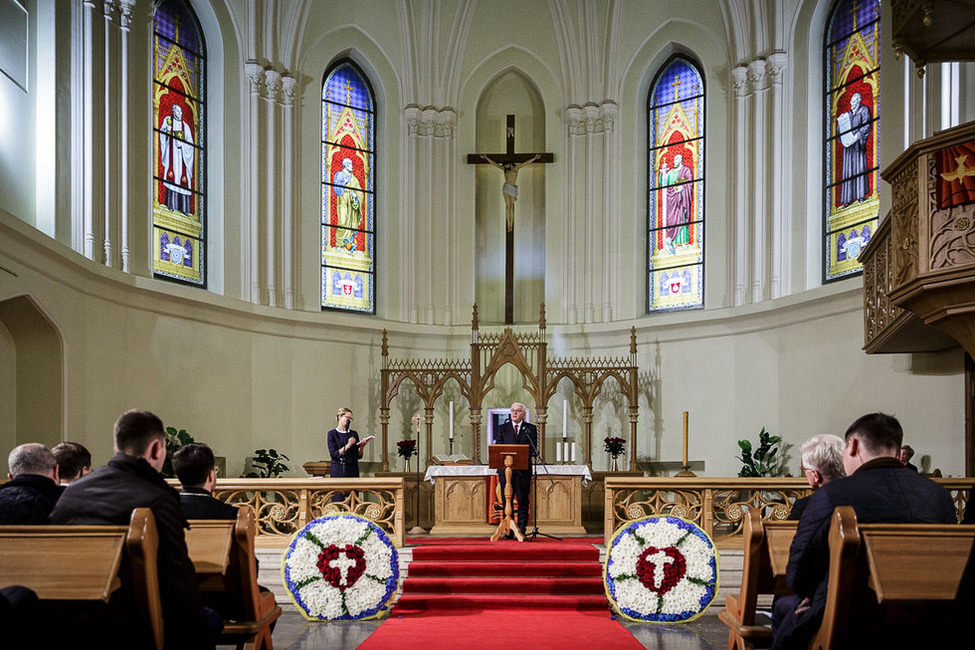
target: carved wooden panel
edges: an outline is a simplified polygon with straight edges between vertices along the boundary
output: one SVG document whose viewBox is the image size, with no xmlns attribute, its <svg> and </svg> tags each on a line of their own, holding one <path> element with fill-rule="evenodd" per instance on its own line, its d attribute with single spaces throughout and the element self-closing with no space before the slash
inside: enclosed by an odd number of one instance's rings
<svg viewBox="0 0 975 650">
<path fill-rule="evenodd" d="M 975 211 L 975 203 L 963 206 L 935 211 L 930 217 L 931 225 L 930 263 L 931 270 L 937 270 L 972 265 L 975 261 Z"/>
<path fill-rule="evenodd" d="M 891 236 L 892 240 L 892 267 L 893 287 L 898 287 L 916 278 L 919 272 L 918 255 L 918 169 L 917 160 L 913 159 L 892 180 Z"/>
</svg>

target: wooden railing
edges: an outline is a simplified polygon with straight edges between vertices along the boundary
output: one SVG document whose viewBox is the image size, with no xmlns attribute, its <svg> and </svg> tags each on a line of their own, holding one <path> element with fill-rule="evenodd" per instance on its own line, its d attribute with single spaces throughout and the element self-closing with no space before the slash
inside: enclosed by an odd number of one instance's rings
<svg viewBox="0 0 975 650">
<path fill-rule="evenodd" d="M 254 511 L 257 522 L 258 538 L 277 537 L 287 539 L 317 517 L 338 512 L 350 512 L 374 522 L 388 534 L 397 548 L 405 544 L 404 499 L 404 482 L 402 478 L 366 478 L 351 479 L 325 478 L 303 479 L 220 479 L 214 491 L 215 497 L 229 504 L 249 507 Z M 170 482 L 178 489 L 178 483 Z"/>
<path fill-rule="evenodd" d="M 606 477 L 605 485 L 604 538 L 607 545 L 611 543 L 614 532 L 626 523 L 652 515 L 674 515 L 696 524 L 711 536 L 716 543 L 740 539 L 746 507 L 757 509 L 765 521 L 787 518 L 795 500 L 811 493 L 804 478 L 659 478 L 637 477 L 615 478 Z M 972 489 L 975 485 L 975 478 L 933 479 L 951 492 L 960 522 Z"/>
</svg>

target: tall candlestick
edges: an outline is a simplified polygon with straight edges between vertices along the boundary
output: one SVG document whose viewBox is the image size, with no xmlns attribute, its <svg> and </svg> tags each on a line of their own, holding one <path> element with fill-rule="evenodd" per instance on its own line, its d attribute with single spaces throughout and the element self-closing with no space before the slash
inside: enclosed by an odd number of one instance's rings
<svg viewBox="0 0 975 650">
<path fill-rule="evenodd" d="M 563 440 L 567 438 L 567 412 L 568 414 L 567 400 L 563 400 L 563 430 L 562 434 Z"/>
<path fill-rule="evenodd" d="M 688 422 L 689 416 L 688 411 L 684 411 L 683 415 L 683 465 L 686 466 L 688 465 Z"/>
<path fill-rule="evenodd" d="M 449 438 L 452 440 L 454 437 L 454 402 L 450 400 L 449 405 Z"/>
</svg>

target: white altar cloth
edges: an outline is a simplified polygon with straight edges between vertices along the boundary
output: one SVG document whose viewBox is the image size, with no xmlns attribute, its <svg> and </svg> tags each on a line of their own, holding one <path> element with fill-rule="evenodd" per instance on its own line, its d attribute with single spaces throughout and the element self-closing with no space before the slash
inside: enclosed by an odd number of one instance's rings
<svg viewBox="0 0 975 650">
<path fill-rule="evenodd" d="M 427 468 L 424 479 L 433 484 L 438 476 L 492 476 L 498 471 L 485 465 L 432 465 Z M 551 475 L 565 476 L 582 476 L 582 485 L 586 485 L 593 478 L 587 465 L 540 465 L 537 470 L 541 481 L 545 475 L 544 466 L 548 471 Z"/>
</svg>

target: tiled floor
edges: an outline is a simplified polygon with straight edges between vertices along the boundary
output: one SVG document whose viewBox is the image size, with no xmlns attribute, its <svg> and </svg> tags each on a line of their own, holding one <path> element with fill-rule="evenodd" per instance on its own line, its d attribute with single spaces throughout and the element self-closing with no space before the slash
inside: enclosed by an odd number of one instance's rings
<svg viewBox="0 0 975 650">
<path fill-rule="evenodd" d="M 287 606 L 274 631 L 274 643 L 276 650 L 316 650 L 324 648 L 345 650 L 358 647 L 381 623 L 377 621 L 326 623 L 309 622 L 291 608 Z M 639 641 L 647 648 L 669 650 L 718 650 L 726 647 L 728 628 L 720 621 L 715 613 L 709 613 L 692 622 L 681 625 L 643 625 L 631 623 L 623 623 Z M 476 645 L 459 644 L 458 648 L 476 648 Z M 490 643 L 487 647 L 496 648 L 497 643 Z"/>
</svg>

